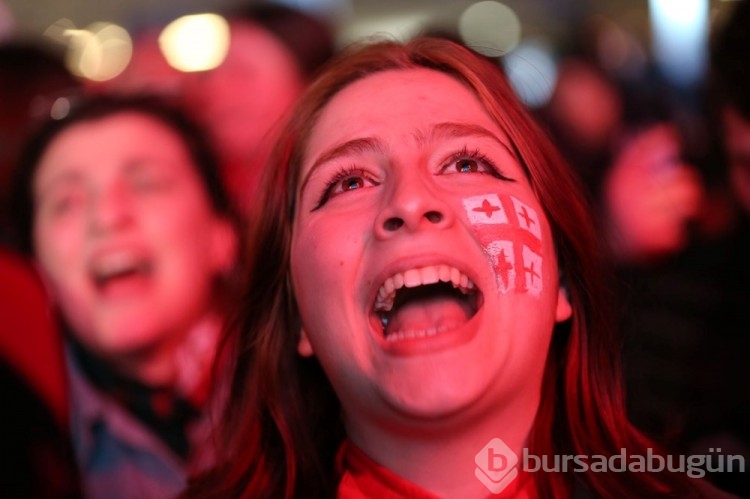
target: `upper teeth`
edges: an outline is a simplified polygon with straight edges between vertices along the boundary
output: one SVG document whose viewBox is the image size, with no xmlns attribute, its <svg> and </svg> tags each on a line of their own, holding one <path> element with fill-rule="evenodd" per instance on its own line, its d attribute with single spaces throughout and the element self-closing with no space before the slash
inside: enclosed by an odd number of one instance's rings
<svg viewBox="0 0 750 499">
<path fill-rule="evenodd" d="M 92 267 L 92 271 L 95 276 L 100 279 L 105 278 L 128 271 L 135 270 L 142 270 L 146 268 L 146 263 L 142 261 L 137 257 L 130 253 L 114 253 L 98 260 L 93 263 Z"/>
<path fill-rule="evenodd" d="M 393 307 L 396 291 L 404 287 L 410 288 L 442 282 L 450 283 L 463 293 L 468 293 L 474 289 L 475 285 L 466 274 L 453 267 L 446 265 L 438 265 L 413 269 L 397 273 L 386 279 L 378 291 L 374 307 L 375 312 L 390 311 Z"/>
</svg>

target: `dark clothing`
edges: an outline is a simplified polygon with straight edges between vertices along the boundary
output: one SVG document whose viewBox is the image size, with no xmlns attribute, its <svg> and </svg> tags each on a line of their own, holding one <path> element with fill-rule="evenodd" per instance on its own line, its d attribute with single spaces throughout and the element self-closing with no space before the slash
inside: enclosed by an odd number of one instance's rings
<svg viewBox="0 0 750 499">
<path fill-rule="evenodd" d="M 744 455 L 747 461 L 750 447 L 750 223 L 745 219 L 732 234 L 720 240 L 691 246 L 681 254 L 654 267 L 621 269 L 624 312 L 622 319 L 625 344 L 625 366 L 629 415 L 636 425 L 676 454 L 707 454 L 712 448 L 723 454 Z M 745 473 L 717 473 L 709 478 L 722 488 L 744 496 L 750 496 L 750 481 Z"/>
<path fill-rule="evenodd" d="M 80 479 L 75 464 L 72 447 L 66 429 L 61 428 L 54 415 L 45 402 L 26 382 L 24 378 L 3 362 L 0 365 L 0 400 L 5 401 L 0 420 L 0 442 L 2 442 L 2 462 L 0 466 L 0 497 L 19 497 L 41 499 L 64 499 L 81 497 Z"/>
</svg>

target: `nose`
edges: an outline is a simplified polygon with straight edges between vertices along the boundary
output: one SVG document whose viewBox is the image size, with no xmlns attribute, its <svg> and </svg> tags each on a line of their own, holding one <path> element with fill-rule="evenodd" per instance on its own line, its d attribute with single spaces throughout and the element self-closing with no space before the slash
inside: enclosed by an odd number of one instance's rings
<svg viewBox="0 0 750 499">
<path fill-rule="evenodd" d="M 453 222 L 453 214 L 449 206 L 439 194 L 434 186 L 430 185 L 429 181 L 413 175 L 403 175 L 394 179 L 386 188 L 387 194 L 383 202 L 383 206 L 375 221 L 375 235 L 383 240 L 400 233 L 411 232 L 433 228 L 444 228 L 450 226 Z"/>
<path fill-rule="evenodd" d="M 116 184 L 108 188 L 99 190 L 93 195 L 94 199 L 90 206 L 90 226 L 93 232 L 98 233 L 106 233 L 127 226 L 133 219 L 133 214 L 131 198 L 129 193 L 126 187 L 120 184 Z"/>
</svg>

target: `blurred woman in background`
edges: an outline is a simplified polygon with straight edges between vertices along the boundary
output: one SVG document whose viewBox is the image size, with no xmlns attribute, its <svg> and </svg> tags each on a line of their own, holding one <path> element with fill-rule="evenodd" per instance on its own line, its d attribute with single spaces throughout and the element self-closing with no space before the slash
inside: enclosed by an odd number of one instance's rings
<svg viewBox="0 0 750 499">
<path fill-rule="evenodd" d="M 181 491 L 187 471 L 210 463 L 210 456 L 196 451 L 209 432 L 207 398 L 210 371 L 227 304 L 230 273 L 234 267 L 237 248 L 235 217 L 220 182 L 215 161 L 200 131 L 175 110 L 149 98 L 100 98 L 79 104 L 65 119 L 48 121 L 31 140 L 22 156 L 16 193 L 18 219 L 26 249 L 32 252 L 65 328 L 72 438 L 87 497 L 167 497 Z"/>
</svg>

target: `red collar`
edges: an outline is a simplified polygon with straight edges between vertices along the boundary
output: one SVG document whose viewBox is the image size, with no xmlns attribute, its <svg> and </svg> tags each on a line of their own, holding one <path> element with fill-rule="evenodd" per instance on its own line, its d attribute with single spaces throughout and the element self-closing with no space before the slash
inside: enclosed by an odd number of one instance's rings
<svg viewBox="0 0 750 499">
<path fill-rule="evenodd" d="M 399 476 L 395 473 L 374 461 L 355 445 L 346 439 L 339 448 L 336 460 L 337 470 L 342 477 L 338 489 L 337 499 L 366 499 L 370 498 L 387 499 L 438 499 L 438 496 L 427 491 Z M 523 489 L 529 476 L 521 473 L 519 477 L 497 496 L 488 492 L 488 498 L 496 499 L 513 497 Z"/>
</svg>

